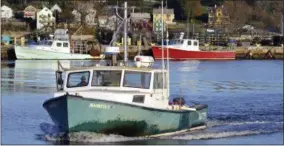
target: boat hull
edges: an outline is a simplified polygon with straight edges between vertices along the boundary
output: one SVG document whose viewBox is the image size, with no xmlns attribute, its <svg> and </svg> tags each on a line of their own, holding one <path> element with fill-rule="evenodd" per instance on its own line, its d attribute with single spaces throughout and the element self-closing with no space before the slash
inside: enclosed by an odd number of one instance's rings
<svg viewBox="0 0 284 146">
<path fill-rule="evenodd" d="M 59 60 L 64 60 L 81 59 L 102 59 L 98 56 L 92 56 L 88 54 L 78 54 L 64 53 L 51 51 L 28 48 L 28 47 L 15 46 L 15 50 L 16 58 L 19 59 L 39 59 L 50 60 L 54 59 Z"/>
<path fill-rule="evenodd" d="M 174 60 L 234 60 L 235 58 L 235 52 L 233 51 L 190 51 L 177 49 L 173 48 L 169 48 L 169 59 Z M 162 51 L 161 47 L 157 46 L 153 46 L 152 49 L 153 55 L 155 59 L 162 59 Z M 164 49 L 164 57 L 166 60 L 167 54 L 167 49 Z"/>
<path fill-rule="evenodd" d="M 188 129 L 205 124 L 207 117 L 207 105 L 200 107 L 198 111 L 174 110 L 166 110 L 144 107 L 111 101 L 83 98 L 79 96 L 69 95 L 63 95 L 63 96 L 47 100 L 43 105 L 56 125 L 58 125 L 62 132 L 71 132 L 88 131 L 109 134 L 118 134 L 126 136 L 144 136 L 176 131 L 184 129 Z"/>
</svg>

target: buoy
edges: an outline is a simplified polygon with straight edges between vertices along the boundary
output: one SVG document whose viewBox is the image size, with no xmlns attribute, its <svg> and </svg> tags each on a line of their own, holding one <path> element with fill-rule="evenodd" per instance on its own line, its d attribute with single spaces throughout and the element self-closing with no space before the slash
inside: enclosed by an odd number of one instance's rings
<svg viewBox="0 0 284 146">
<path fill-rule="evenodd" d="M 151 56 L 146 56 L 138 55 L 134 57 L 134 60 L 136 67 L 140 68 L 141 67 L 151 67 L 153 65 L 154 61 L 153 57 Z"/>
</svg>

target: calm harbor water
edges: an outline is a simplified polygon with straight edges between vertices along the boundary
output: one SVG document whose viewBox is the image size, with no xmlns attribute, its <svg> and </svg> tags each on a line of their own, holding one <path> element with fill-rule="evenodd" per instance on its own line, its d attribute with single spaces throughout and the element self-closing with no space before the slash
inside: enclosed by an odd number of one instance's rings
<svg viewBox="0 0 284 146">
<path fill-rule="evenodd" d="M 158 139 L 145 139 L 134 137 L 125 137 L 117 135 L 103 135 L 95 133 L 75 133 L 71 136 L 77 141 L 73 144 L 95 143 L 114 144 L 283 144 L 283 61 L 257 61 L 253 60 L 241 61 L 238 60 L 234 61 L 176 61 L 170 62 L 171 68 L 170 80 L 172 97 L 182 94 L 189 105 L 193 102 L 209 104 L 209 115 L 208 128 L 204 130 L 175 136 L 165 137 Z M 57 67 L 56 61 L 24 60 L 19 60 L 15 61 L 2 61 L 1 66 L 1 104 L 2 117 L 1 134 L 2 144 L 53 144 L 58 142 L 52 141 L 57 130 L 53 128 L 53 124 L 47 113 L 42 107 L 42 103 L 49 98 L 53 97 L 53 92 L 55 92 L 55 74 L 54 72 Z M 64 66 L 72 66 L 93 64 L 93 61 L 63 61 Z M 157 61 L 154 66 L 159 66 L 161 62 Z"/>
</svg>

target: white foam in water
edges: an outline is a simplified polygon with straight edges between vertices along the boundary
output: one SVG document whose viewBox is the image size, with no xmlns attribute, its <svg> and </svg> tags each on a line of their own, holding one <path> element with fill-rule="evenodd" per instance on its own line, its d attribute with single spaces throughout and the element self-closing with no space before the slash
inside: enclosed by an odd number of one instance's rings
<svg viewBox="0 0 284 146">
<path fill-rule="evenodd" d="M 283 124 L 283 122 L 276 122 L 262 121 L 254 121 L 252 122 L 240 122 L 232 123 L 228 123 L 228 125 L 243 125 L 246 124 L 244 125 L 255 124 Z"/>
<path fill-rule="evenodd" d="M 142 137 L 127 137 L 119 135 L 112 134 L 108 135 L 106 134 L 102 134 L 91 132 L 75 132 L 73 133 L 69 133 L 68 136 L 68 141 L 72 143 L 72 142 L 79 143 L 97 143 L 116 142 L 131 141 L 136 140 L 146 140 L 146 138 Z M 67 140 L 56 134 L 45 134 L 41 139 L 52 142 Z"/>
<path fill-rule="evenodd" d="M 148 140 L 153 138 L 137 137 L 126 137 L 121 135 L 109 134 L 110 135 L 91 132 L 75 132 L 73 133 L 69 133 L 68 136 L 68 141 L 76 143 L 101 143 L 116 142 L 120 142 L 140 140 Z M 223 138 L 227 137 L 242 136 L 262 134 L 269 133 L 277 132 L 279 130 L 273 131 L 272 129 L 265 131 L 260 129 L 258 130 L 228 131 L 224 132 L 222 131 L 208 132 L 210 131 L 205 132 L 197 131 L 189 134 L 170 137 L 159 137 L 162 139 L 172 139 L 189 140 L 212 139 Z M 62 141 L 67 139 L 62 138 L 63 134 L 58 132 L 56 127 L 54 125 L 47 123 L 42 123 L 41 128 L 45 134 L 42 135 L 38 135 L 40 139 L 45 140 L 50 142 L 61 141 Z M 283 122 L 278 122 L 260 121 L 238 122 L 213 121 L 208 121 L 208 129 L 213 128 L 219 126 L 224 126 L 229 125 L 236 126 L 240 125 L 261 124 L 283 124 Z"/>
<path fill-rule="evenodd" d="M 213 139 L 229 137 L 239 136 L 256 135 L 258 134 L 271 133 L 275 131 L 237 131 L 239 132 L 233 131 L 229 131 L 231 132 L 224 132 L 208 133 L 195 134 L 191 135 L 179 136 L 172 137 L 172 139 L 188 140 L 192 140 L 209 139 Z"/>
<path fill-rule="evenodd" d="M 127 137 L 119 135 L 112 134 L 108 135 L 106 134 L 102 134 L 91 132 L 72 132 L 74 133 L 69 133 L 68 136 L 69 137 L 68 141 L 72 142 L 85 143 L 94 143 L 113 142 L 119 142 L 137 140 L 143 140 L 147 138 L 139 137 Z M 44 133 L 45 134 L 37 135 L 39 139 L 51 142 L 53 142 L 67 140 L 63 138 L 64 133 L 59 133 L 58 129 L 55 125 L 48 123 L 42 123 L 41 122 L 40 127 Z"/>
<path fill-rule="evenodd" d="M 234 122 L 218 121 L 208 121 L 207 126 L 208 127 L 224 126 L 227 125 L 245 125 L 260 124 L 283 124 L 283 122 L 279 122 L 263 121 L 255 121 L 239 122 Z"/>
</svg>

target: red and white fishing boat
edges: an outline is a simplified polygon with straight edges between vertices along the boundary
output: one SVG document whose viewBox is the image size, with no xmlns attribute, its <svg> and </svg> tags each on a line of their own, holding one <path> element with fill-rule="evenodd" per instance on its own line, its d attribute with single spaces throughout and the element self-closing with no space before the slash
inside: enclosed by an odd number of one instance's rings
<svg viewBox="0 0 284 146">
<path fill-rule="evenodd" d="M 164 52 L 164 57 L 166 60 L 167 54 L 167 47 L 168 49 L 169 55 L 169 59 L 174 60 L 231 60 L 235 59 L 235 52 L 233 51 L 201 51 L 199 48 L 199 41 L 195 39 L 180 39 L 182 38 L 174 40 L 168 45 L 164 45 L 163 49 L 161 48 L 163 47 L 161 46 L 152 46 L 152 50 L 154 58 L 157 59 L 162 59 L 162 49 Z"/>
</svg>

